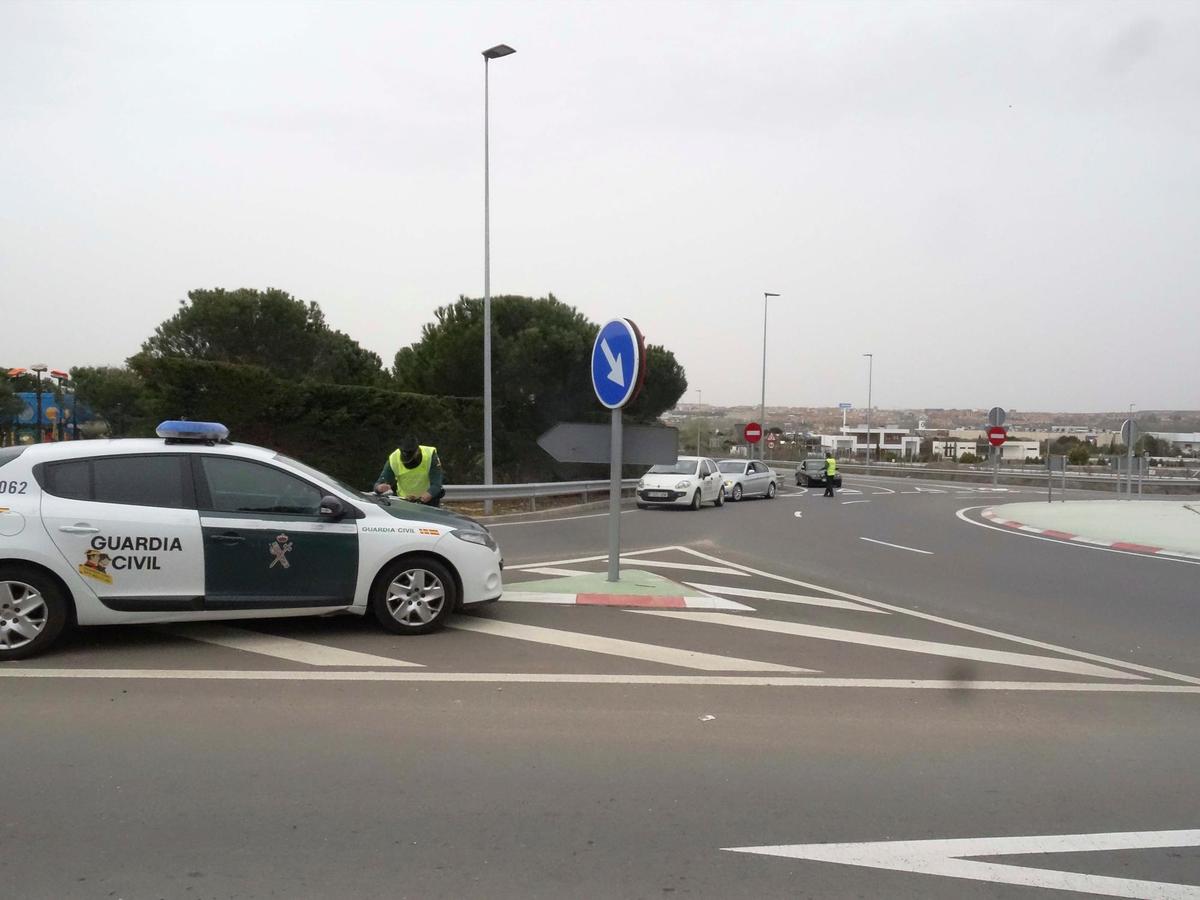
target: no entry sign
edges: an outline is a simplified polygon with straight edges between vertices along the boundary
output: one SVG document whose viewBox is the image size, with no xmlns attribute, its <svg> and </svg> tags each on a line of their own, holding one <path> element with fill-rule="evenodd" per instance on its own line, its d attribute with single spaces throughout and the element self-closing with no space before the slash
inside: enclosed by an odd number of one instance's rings
<svg viewBox="0 0 1200 900">
<path fill-rule="evenodd" d="M 1007 439 L 1007 433 L 1005 427 L 996 426 L 987 428 L 987 435 L 990 445 L 998 447 L 1004 444 Z"/>
<path fill-rule="evenodd" d="M 756 422 L 751 422 L 746 425 L 743 431 L 743 436 L 746 441 L 751 444 L 756 444 L 762 439 L 762 432 L 761 425 Z"/>
</svg>

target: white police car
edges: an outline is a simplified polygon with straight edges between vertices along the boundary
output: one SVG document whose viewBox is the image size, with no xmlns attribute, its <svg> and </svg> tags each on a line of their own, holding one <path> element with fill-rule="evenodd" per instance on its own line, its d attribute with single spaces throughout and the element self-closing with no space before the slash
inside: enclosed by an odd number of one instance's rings
<svg viewBox="0 0 1200 900">
<path fill-rule="evenodd" d="M 163 422 L 155 439 L 96 440 L 0 448 L 0 661 L 30 657 L 51 645 L 65 626 L 233 619 L 370 611 L 387 631 L 414 634 L 438 629 L 455 609 L 498 599 L 502 592 L 502 559 L 495 541 L 484 526 L 455 513 L 364 493 L 269 449 L 229 442 L 227 429 L 215 423 Z"/>
</svg>

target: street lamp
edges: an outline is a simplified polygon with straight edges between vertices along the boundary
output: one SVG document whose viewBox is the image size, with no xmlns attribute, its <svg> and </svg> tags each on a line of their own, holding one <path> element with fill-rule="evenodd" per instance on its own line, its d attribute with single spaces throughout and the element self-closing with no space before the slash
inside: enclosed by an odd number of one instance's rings
<svg viewBox="0 0 1200 900">
<path fill-rule="evenodd" d="M 764 320 L 762 366 L 762 388 L 760 400 L 760 419 L 759 424 L 763 435 L 766 435 L 765 410 L 765 385 L 766 363 L 767 333 L 767 313 L 768 299 L 772 297 L 779 297 L 780 293 L 764 292 Z M 759 458 L 764 458 L 765 449 L 760 439 Z"/>
<path fill-rule="evenodd" d="M 872 398 L 873 366 L 873 353 L 864 353 L 863 356 L 869 359 L 868 401 L 866 422 L 867 428 L 866 467 L 868 474 L 870 471 L 871 461 L 873 445 L 871 439 L 871 420 Z"/>
<path fill-rule="evenodd" d="M 492 372 L 490 270 L 490 194 L 489 149 L 489 61 L 516 53 L 514 49 L 501 43 L 482 52 L 485 61 L 484 170 L 484 372 L 484 484 L 491 485 L 493 481 Z M 491 501 L 485 502 L 486 512 L 491 512 Z"/>
<path fill-rule="evenodd" d="M 697 409 L 697 436 L 696 440 L 697 452 L 697 457 L 702 455 L 701 447 L 702 411 L 702 389 L 697 389 L 698 398 Z"/>
</svg>

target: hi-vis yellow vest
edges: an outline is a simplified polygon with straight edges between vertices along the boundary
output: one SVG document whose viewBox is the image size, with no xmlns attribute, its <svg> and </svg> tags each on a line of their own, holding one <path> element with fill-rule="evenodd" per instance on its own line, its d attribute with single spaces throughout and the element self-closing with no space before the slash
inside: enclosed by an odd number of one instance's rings
<svg viewBox="0 0 1200 900">
<path fill-rule="evenodd" d="M 826 476 L 832 476 L 836 475 L 837 467 L 836 460 L 832 458 L 827 458 L 825 461 Z"/>
<path fill-rule="evenodd" d="M 402 461 L 402 455 L 399 449 L 395 450 L 389 457 L 389 464 L 396 479 L 396 493 L 399 497 L 418 496 L 428 491 L 430 484 L 430 472 L 433 457 L 437 448 L 421 445 L 421 460 L 417 465 L 411 468 L 406 468 Z"/>
</svg>

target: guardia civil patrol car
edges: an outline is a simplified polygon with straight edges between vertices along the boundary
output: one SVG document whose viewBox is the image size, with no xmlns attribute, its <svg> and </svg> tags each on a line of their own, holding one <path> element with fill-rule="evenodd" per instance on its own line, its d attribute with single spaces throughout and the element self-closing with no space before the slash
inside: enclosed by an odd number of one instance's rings
<svg viewBox="0 0 1200 900">
<path fill-rule="evenodd" d="M 48 648 L 67 626 L 188 621 L 370 612 L 389 632 L 415 634 L 439 629 L 455 610 L 498 599 L 502 592 L 502 558 L 492 535 L 479 523 L 451 512 L 366 493 L 269 449 L 229 442 L 227 429 L 217 423 L 176 422 L 159 425 L 159 439 L 97 440 L 0 448 L 0 661 L 25 658 Z"/>
</svg>

